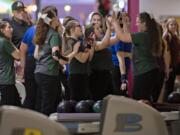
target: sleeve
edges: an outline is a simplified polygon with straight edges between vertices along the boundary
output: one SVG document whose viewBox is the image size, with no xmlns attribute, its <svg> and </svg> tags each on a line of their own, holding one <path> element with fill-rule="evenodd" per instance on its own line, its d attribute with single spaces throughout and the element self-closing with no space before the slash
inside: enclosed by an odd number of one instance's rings
<svg viewBox="0 0 180 135">
<path fill-rule="evenodd" d="M 70 38 L 67 38 L 67 39 L 66 43 L 63 43 L 63 54 L 66 55 L 67 55 L 73 51 L 73 46 L 75 42 L 76 41 Z"/>
<path fill-rule="evenodd" d="M 147 34 L 143 32 L 137 32 L 139 33 L 135 33 L 131 34 L 133 44 L 137 46 L 138 45 L 140 45 L 144 43 L 144 39 L 146 39 L 146 36 Z"/>
<path fill-rule="evenodd" d="M 10 55 L 15 51 L 15 47 L 12 43 L 7 40 L 4 40 L 3 43 L 3 47 L 6 52 Z"/>
<path fill-rule="evenodd" d="M 22 42 L 28 45 L 29 42 L 29 38 L 30 34 L 29 35 L 29 30 L 27 30 L 24 35 L 22 39 Z"/>
<path fill-rule="evenodd" d="M 50 44 L 51 48 L 57 46 L 61 46 L 62 45 L 62 41 L 60 35 L 58 33 L 54 33 L 50 39 Z"/>
</svg>

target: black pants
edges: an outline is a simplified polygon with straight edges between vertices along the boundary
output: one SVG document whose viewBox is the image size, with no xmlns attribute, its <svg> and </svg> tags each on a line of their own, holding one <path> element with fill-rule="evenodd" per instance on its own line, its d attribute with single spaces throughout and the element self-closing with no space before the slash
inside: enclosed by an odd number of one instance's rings
<svg viewBox="0 0 180 135">
<path fill-rule="evenodd" d="M 143 99 L 152 101 L 150 100 L 152 100 L 152 96 L 154 92 L 154 90 L 153 92 L 155 86 L 157 82 L 158 74 L 159 70 L 158 69 L 154 69 L 150 71 L 140 75 L 134 77 L 134 83 L 133 98 L 138 100 Z"/>
<path fill-rule="evenodd" d="M 164 94 L 163 101 L 167 102 L 168 100 L 168 96 L 170 93 L 174 91 L 174 86 L 176 75 L 175 69 L 173 69 L 169 74 L 169 78 L 168 79 L 165 83 L 165 89 Z"/>
<path fill-rule="evenodd" d="M 112 79 L 113 89 L 113 93 L 114 95 L 118 95 L 127 96 L 127 88 L 126 90 L 122 90 L 120 89 L 121 85 L 121 75 L 119 67 L 115 66 L 114 67 L 112 71 Z"/>
<path fill-rule="evenodd" d="M 23 104 L 23 107 L 35 110 L 37 95 L 37 86 L 35 80 L 34 74 L 35 66 L 35 59 L 32 57 L 27 57 L 26 60 L 24 75 L 25 83 L 24 82 L 26 91 L 26 97 Z"/>
<path fill-rule="evenodd" d="M 40 104 L 40 106 L 36 109 L 39 110 L 40 110 L 40 112 L 46 115 L 50 115 L 52 113 L 56 112 L 58 104 L 61 100 L 61 89 L 59 81 L 59 77 L 57 76 L 50 76 L 38 73 L 36 75 L 35 73 L 35 78 L 37 85 L 38 90 L 40 94 L 37 96 L 39 96 L 37 102 L 41 103 Z"/>
<path fill-rule="evenodd" d="M 69 79 L 70 94 L 71 94 L 70 98 L 77 101 L 90 99 L 91 97 L 91 95 L 89 89 L 88 78 L 88 74 L 70 74 L 69 77 L 68 81 Z"/>
<path fill-rule="evenodd" d="M 157 102 L 158 99 L 162 89 L 164 82 L 165 75 L 164 71 L 159 71 L 159 74 L 157 78 L 157 81 L 153 90 L 152 97 L 153 102 Z"/>
<path fill-rule="evenodd" d="M 19 94 L 17 90 L 17 89 L 14 84 L 10 85 L 0 85 L 0 105 L 8 105 L 21 106 L 21 103 Z"/>
<path fill-rule="evenodd" d="M 62 95 L 63 99 L 68 100 L 70 99 L 70 89 L 68 83 L 68 81 L 66 73 L 65 73 L 61 70 L 59 75 L 60 79 L 61 86 L 62 84 L 63 86 L 65 91 L 64 92 Z"/>
<path fill-rule="evenodd" d="M 112 83 L 112 76 L 109 70 L 102 70 L 104 71 L 98 70 L 93 70 L 91 74 L 90 75 L 90 92 L 91 90 L 93 100 L 98 101 L 96 100 L 101 100 L 106 96 L 113 93 L 112 90 L 113 89 L 112 86 L 113 88 Z"/>
</svg>

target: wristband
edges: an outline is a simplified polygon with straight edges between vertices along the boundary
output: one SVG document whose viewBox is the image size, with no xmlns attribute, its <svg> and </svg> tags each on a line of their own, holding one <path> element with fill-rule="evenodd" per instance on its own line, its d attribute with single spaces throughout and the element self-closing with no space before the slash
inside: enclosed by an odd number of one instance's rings
<svg viewBox="0 0 180 135">
<path fill-rule="evenodd" d="M 68 61 L 69 59 L 69 58 L 64 56 L 60 54 L 60 52 L 56 50 L 56 51 L 52 53 L 52 56 L 54 56 L 58 58 L 60 60 L 61 59 L 65 61 Z"/>
<path fill-rule="evenodd" d="M 123 83 L 127 83 L 127 79 L 126 74 L 122 74 L 121 77 L 121 82 Z"/>
<path fill-rule="evenodd" d="M 127 80 L 126 74 L 121 74 L 121 80 Z"/>
</svg>

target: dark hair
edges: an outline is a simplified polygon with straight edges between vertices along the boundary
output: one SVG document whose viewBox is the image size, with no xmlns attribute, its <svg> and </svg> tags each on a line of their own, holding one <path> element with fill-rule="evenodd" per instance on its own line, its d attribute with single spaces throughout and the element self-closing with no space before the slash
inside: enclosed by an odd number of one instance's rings
<svg viewBox="0 0 180 135">
<path fill-rule="evenodd" d="M 162 37 L 160 31 L 159 25 L 158 24 L 153 17 L 152 19 L 151 17 L 147 12 L 143 12 L 139 14 L 139 18 L 141 22 L 145 22 L 146 26 L 146 29 L 149 34 L 150 34 L 152 46 L 152 52 L 153 56 L 161 56 L 162 48 Z"/>
<path fill-rule="evenodd" d="M 45 23 L 43 19 L 41 18 L 40 18 L 37 24 L 36 31 L 34 39 L 34 43 L 40 46 L 42 46 L 44 44 L 48 30 L 49 30 L 49 25 Z M 43 14 L 47 14 L 47 17 L 52 19 L 52 18 L 57 16 L 57 11 L 56 7 L 52 6 L 47 6 L 41 10 L 42 15 Z"/>
<path fill-rule="evenodd" d="M 4 38 L 8 39 L 5 35 L 1 30 L 4 29 L 5 29 L 5 28 L 9 22 L 5 21 L 0 21 L 0 37 L 4 37 Z"/>
<path fill-rule="evenodd" d="M 120 10 L 117 14 L 117 19 L 120 21 L 122 21 L 122 16 L 123 18 L 122 13 Z"/>
<path fill-rule="evenodd" d="M 86 25 L 85 28 L 85 33 L 84 31 L 85 38 L 88 38 L 91 34 L 92 33 L 94 32 L 94 24 L 88 24 L 90 25 Z"/>
</svg>

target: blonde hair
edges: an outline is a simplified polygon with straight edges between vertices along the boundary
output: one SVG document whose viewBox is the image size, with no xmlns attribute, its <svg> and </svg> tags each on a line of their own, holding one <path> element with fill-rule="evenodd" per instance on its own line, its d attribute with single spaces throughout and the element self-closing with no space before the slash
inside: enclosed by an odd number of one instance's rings
<svg viewBox="0 0 180 135">
<path fill-rule="evenodd" d="M 173 22 L 174 23 L 175 23 L 177 27 L 175 28 L 177 28 L 175 34 L 178 38 L 179 36 L 179 26 L 175 18 L 171 17 L 170 19 L 169 17 L 166 23 L 166 28 L 167 32 L 172 34 L 174 34 L 170 32 L 169 28 L 169 24 Z"/>
<path fill-rule="evenodd" d="M 76 20 L 70 20 L 70 22 L 69 20 L 65 26 L 64 32 L 63 35 L 63 41 L 62 48 L 62 52 L 64 55 L 68 55 L 66 54 L 70 53 L 68 52 L 72 50 L 72 48 L 70 45 L 69 47 L 67 43 L 69 36 L 70 38 L 71 34 L 70 30 L 75 26 L 77 26 L 75 25 L 79 22 Z"/>
</svg>

